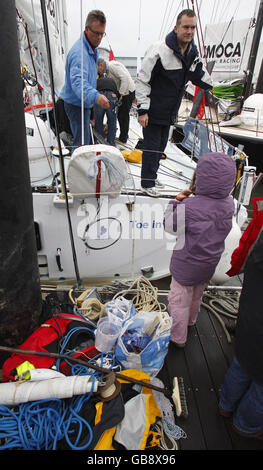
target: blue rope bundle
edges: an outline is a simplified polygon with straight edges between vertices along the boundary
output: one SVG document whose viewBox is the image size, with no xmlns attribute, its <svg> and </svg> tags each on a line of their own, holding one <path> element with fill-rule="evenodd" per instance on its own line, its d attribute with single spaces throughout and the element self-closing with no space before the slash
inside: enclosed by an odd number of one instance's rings
<svg viewBox="0 0 263 470">
<path fill-rule="evenodd" d="M 36 450 L 44 449 L 45 450 L 55 450 L 58 441 L 65 438 L 72 449 L 76 449 L 78 442 L 77 437 L 75 443 L 71 443 L 68 434 L 73 420 L 75 424 L 78 420 L 81 430 L 84 420 L 75 413 L 71 414 L 62 400 L 56 399 L 51 400 L 45 400 L 29 403 L 21 404 L 16 411 L 6 406 L 0 406 L 0 442 L 4 442 L 0 446 L 0 450 L 11 449 Z M 85 422 L 90 433 L 90 437 L 89 441 L 83 448 L 85 449 L 90 443 L 92 439 L 92 432 L 89 424 Z"/>
<path fill-rule="evenodd" d="M 93 433 L 90 424 L 83 418 L 79 414 L 84 404 L 89 400 L 94 388 L 95 373 L 94 373 L 91 391 L 87 394 L 74 397 L 69 401 L 58 399 L 50 399 L 21 404 L 15 409 L 5 406 L 0 406 L 0 450 L 9 449 L 38 450 L 42 449 L 47 450 L 55 450 L 58 442 L 64 438 L 72 450 L 85 450 L 90 444 L 93 438 Z M 79 445 L 80 438 L 86 427 L 86 436 L 90 436 L 83 446 Z M 70 440 L 74 432 L 74 443 Z M 75 436 L 77 425 L 78 429 L 77 437 Z"/>
</svg>

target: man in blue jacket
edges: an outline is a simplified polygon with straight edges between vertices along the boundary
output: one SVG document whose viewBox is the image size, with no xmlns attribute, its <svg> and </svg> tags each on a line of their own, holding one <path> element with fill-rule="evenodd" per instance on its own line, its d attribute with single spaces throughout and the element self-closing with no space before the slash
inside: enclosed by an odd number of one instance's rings
<svg viewBox="0 0 263 470">
<path fill-rule="evenodd" d="M 73 143 L 73 149 L 83 144 L 86 145 L 90 144 L 90 117 L 91 109 L 95 103 L 105 109 L 109 108 L 109 101 L 104 95 L 99 93 L 96 88 L 97 78 L 97 65 L 98 53 L 97 48 L 105 34 L 106 20 L 104 13 L 99 10 L 92 10 L 88 15 L 86 20 L 85 29 L 80 38 L 72 47 L 69 52 L 67 57 L 66 66 L 65 83 L 60 95 L 64 102 L 64 108 L 69 119 L 72 132 L 74 138 Z M 84 118 L 82 127 L 82 74 L 83 76 L 83 98 Z M 83 42 L 83 66 L 82 63 L 82 40 Z"/>
<path fill-rule="evenodd" d="M 138 110 L 138 121 L 142 125 L 144 138 L 141 177 L 141 184 L 143 191 L 152 196 L 158 196 L 158 187 L 162 186 L 157 179 L 157 173 L 161 156 L 167 144 L 170 126 L 175 123 L 184 92 L 185 85 L 189 80 L 194 84 L 204 89 L 212 88 L 210 75 L 203 69 L 202 61 L 198 58 L 198 51 L 193 39 L 196 27 L 196 16 L 193 10 L 186 9 L 182 11 L 177 18 L 176 26 L 166 37 L 165 41 L 159 41 L 153 44 L 147 51 L 142 62 L 142 66 L 136 82 L 136 95 Z"/>
</svg>

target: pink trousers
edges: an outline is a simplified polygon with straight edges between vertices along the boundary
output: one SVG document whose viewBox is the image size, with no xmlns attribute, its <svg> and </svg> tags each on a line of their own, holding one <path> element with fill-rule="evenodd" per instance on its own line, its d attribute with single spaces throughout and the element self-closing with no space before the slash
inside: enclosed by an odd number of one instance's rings
<svg viewBox="0 0 263 470">
<path fill-rule="evenodd" d="M 170 287 L 170 291 L 168 295 L 168 311 L 172 318 L 171 336 L 170 336 L 171 340 L 179 344 L 185 344 L 187 339 L 188 326 L 194 325 L 196 323 L 201 303 L 203 292 L 207 283 L 193 286 L 186 286 L 179 284 L 173 277 Z"/>
</svg>

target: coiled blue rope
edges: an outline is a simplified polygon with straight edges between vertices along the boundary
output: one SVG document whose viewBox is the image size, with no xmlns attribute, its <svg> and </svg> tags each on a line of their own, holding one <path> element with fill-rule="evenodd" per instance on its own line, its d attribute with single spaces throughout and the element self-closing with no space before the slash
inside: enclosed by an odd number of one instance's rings
<svg viewBox="0 0 263 470">
<path fill-rule="evenodd" d="M 65 439 L 67 443 L 72 450 L 84 450 L 91 444 L 93 437 L 93 433 L 90 425 L 79 413 L 94 391 L 95 375 L 93 374 L 91 391 L 87 394 L 74 397 L 70 400 L 52 399 L 20 404 L 16 409 L 5 406 L 0 406 L 0 450 L 10 449 L 37 450 L 56 450 L 57 444 L 60 440 Z M 86 428 L 85 435 L 90 437 L 82 446 L 78 443 Z"/>
<path fill-rule="evenodd" d="M 87 330 L 93 334 L 94 336 L 94 330 L 92 330 L 86 327 L 75 327 L 77 328 L 72 328 L 69 332 L 65 337 L 61 346 L 60 353 L 61 354 L 65 354 L 65 353 L 70 355 L 76 351 L 73 350 L 66 350 L 67 345 L 71 337 L 76 333 L 83 331 L 87 332 Z M 61 360 L 59 357 L 56 362 L 56 369 L 59 370 L 60 368 L 60 364 Z"/>
</svg>

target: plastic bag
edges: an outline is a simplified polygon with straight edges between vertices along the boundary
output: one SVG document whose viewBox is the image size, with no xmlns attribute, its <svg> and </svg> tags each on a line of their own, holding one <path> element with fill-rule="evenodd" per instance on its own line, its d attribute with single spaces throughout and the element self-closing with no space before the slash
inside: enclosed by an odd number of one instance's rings
<svg viewBox="0 0 263 470">
<path fill-rule="evenodd" d="M 136 311 L 132 301 L 130 301 L 121 296 L 109 302 L 105 305 L 105 311 L 106 315 L 111 322 L 121 326 L 133 316 L 136 314 Z"/>
<path fill-rule="evenodd" d="M 168 351 L 172 321 L 167 312 L 147 312 L 141 311 L 134 316 L 124 324 L 117 342 L 115 353 L 115 357 L 124 369 L 138 369 L 144 371 L 152 377 L 156 376 L 162 367 L 165 357 Z"/>
</svg>

